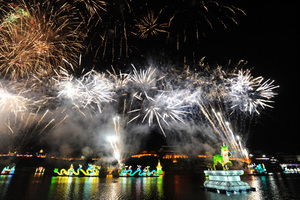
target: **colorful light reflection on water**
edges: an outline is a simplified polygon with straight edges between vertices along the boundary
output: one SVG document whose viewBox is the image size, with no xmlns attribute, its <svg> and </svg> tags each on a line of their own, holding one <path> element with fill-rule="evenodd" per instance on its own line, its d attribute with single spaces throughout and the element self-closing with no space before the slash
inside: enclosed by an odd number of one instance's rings
<svg viewBox="0 0 300 200">
<path fill-rule="evenodd" d="M 105 178 L 93 177 L 82 177 L 52 176 L 47 174 L 43 175 L 27 175 L 23 174 L 15 175 L 0 175 L 0 199 L 73 199 L 122 199 L 126 200 L 131 199 L 214 199 L 248 199 L 252 200 L 261 199 L 297 199 L 300 195 L 300 175 L 290 175 L 275 173 L 273 174 L 258 176 L 243 176 L 242 179 L 253 187 L 258 191 L 244 194 L 240 194 L 228 196 L 224 194 L 220 194 L 207 191 L 201 189 L 206 177 L 199 175 L 167 175 L 163 177 L 123 177 L 117 178 L 109 177 Z"/>
</svg>

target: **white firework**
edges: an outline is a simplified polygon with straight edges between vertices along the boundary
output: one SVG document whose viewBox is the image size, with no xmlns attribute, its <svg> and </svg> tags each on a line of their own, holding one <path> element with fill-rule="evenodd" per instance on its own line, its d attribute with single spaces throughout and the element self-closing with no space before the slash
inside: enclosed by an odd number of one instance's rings
<svg viewBox="0 0 300 200">
<path fill-rule="evenodd" d="M 81 108 L 85 108 L 88 106 L 92 106 L 92 104 L 96 104 L 101 113 L 101 108 L 103 103 L 107 103 L 113 101 L 113 83 L 110 82 L 110 80 L 106 78 L 104 73 L 99 73 L 93 70 L 89 71 L 80 78 L 76 78 L 72 75 L 68 74 L 66 70 L 62 69 L 61 74 L 56 81 L 56 86 L 58 89 L 58 97 L 61 97 L 65 99 L 70 99 L 75 107 Z"/>
<path fill-rule="evenodd" d="M 111 71 L 108 71 L 110 79 L 112 79 L 114 84 L 114 87 L 117 91 L 119 89 L 125 88 L 130 80 L 130 74 L 123 73 L 120 71 L 118 76 L 113 68 L 112 67 L 113 73 L 109 72 Z"/>
<path fill-rule="evenodd" d="M 146 121 L 147 120 L 150 127 L 153 123 L 155 118 L 164 135 L 167 136 L 166 135 L 161 122 L 164 122 L 168 127 L 170 121 L 178 121 L 184 123 L 184 121 L 183 117 L 188 113 L 186 110 L 187 105 L 184 105 L 185 101 L 183 95 L 177 92 L 163 92 L 153 97 L 155 98 L 149 97 L 146 92 L 146 104 L 147 104 L 144 109 L 142 106 L 142 108 L 130 111 L 129 113 L 133 113 L 138 112 L 139 114 L 131 120 L 127 123 L 129 123 L 143 115 L 142 123 Z"/>
<path fill-rule="evenodd" d="M 156 85 L 155 83 L 156 81 L 155 73 L 156 69 L 151 67 L 150 67 L 146 70 L 140 70 L 138 73 L 138 71 L 133 64 L 132 67 L 134 68 L 133 73 L 133 75 L 131 75 L 130 80 L 138 85 L 148 88 L 148 87 L 152 87 Z"/>
<path fill-rule="evenodd" d="M 21 112 L 30 111 L 34 105 L 38 103 L 40 101 L 36 101 L 32 98 L 28 96 L 31 91 L 30 87 L 29 89 L 24 88 L 20 88 L 19 85 L 12 81 L 11 82 L 5 85 L 0 82 L 0 111 L 4 114 L 14 113 L 16 115 Z"/>
<path fill-rule="evenodd" d="M 13 94 L 9 92 L 2 88 L 0 88 L 0 111 L 11 112 L 15 114 L 16 114 L 19 112 L 28 111 L 27 106 L 30 102 L 30 99 L 26 98 L 19 94 Z"/>
<path fill-rule="evenodd" d="M 273 108 L 274 107 L 268 104 L 275 101 L 269 100 L 278 94 L 272 91 L 280 86 L 274 86 L 273 83 L 275 81 L 269 81 L 271 80 L 264 81 L 264 78 L 260 76 L 255 78 L 250 74 L 250 70 L 242 71 L 244 70 L 239 70 L 236 77 L 227 79 L 229 83 L 228 94 L 229 99 L 232 104 L 231 108 L 235 109 L 237 108 L 244 112 L 248 112 L 251 114 L 255 112 L 260 115 L 259 110 L 260 107 L 264 108 L 267 107 Z"/>
</svg>

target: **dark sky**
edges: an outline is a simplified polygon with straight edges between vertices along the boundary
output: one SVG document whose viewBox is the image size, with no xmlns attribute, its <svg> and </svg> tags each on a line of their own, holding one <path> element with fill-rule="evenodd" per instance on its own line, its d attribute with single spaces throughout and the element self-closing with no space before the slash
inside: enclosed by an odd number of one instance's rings
<svg viewBox="0 0 300 200">
<path fill-rule="evenodd" d="M 253 121 L 253 125 L 250 131 L 247 146 L 251 150 L 260 150 L 271 153 L 276 152 L 300 152 L 300 149 L 298 145 L 300 132 L 298 125 L 300 111 L 297 97 L 300 93 L 298 79 L 299 63 L 298 59 L 299 51 L 299 32 L 297 11 L 298 5 L 298 1 L 280 0 L 235 0 L 231 3 L 242 9 L 246 12 L 247 16 L 244 16 L 239 13 L 236 19 L 239 25 L 228 24 L 228 29 L 217 27 L 212 30 L 208 29 L 204 31 L 206 36 L 200 39 L 199 43 L 192 41 L 190 43 L 194 49 L 189 46 L 181 47 L 181 51 L 185 54 L 189 54 L 196 49 L 198 59 L 205 55 L 207 63 L 212 64 L 217 63 L 223 65 L 232 59 L 232 63 L 237 63 L 240 59 L 248 61 L 246 68 L 253 68 L 252 73 L 254 77 L 261 76 L 267 79 L 275 80 L 275 85 L 280 85 L 280 89 L 277 89 L 278 95 L 273 103 L 274 109 L 266 109 Z M 138 40 L 133 36 L 128 38 L 128 42 L 133 44 L 129 49 L 131 56 L 133 63 L 141 55 L 147 56 L 169 51 L 168 49 L 163 49 L 165 44 L 165 40 L 154 39 Z M 127 7 L 124 5 L 119 5 L 120 1 L 111 1 L 113 11 L 108 12 L 107 16 L 103 15 L 103 21 L 107 20 L 113 22 L 109 25 L 121 24 L 120 29 L 116 29 L 118 33 L 123 31 L 121 21 L 119 21 L 120 15 L 119 7 Z M 131 4 L 135 13 L 135 17 L 139 18 L 139 14 L 144 14 L 146 9 L 150 7 L 150 1 L 145 1 L 139 0 Z M 162 4 L 170 6 L 171 8 L 165 10 L 161 16 L 163 18 L 169 19 L 168 10 L 172 14 L 172 1 L 152 1 L 155 10 L 159 10 Z M 110 68 L 110 64 L 111 58 L 106 59 L 101 59 L 101 52 L 95 65 L 101 68 L 104 66 Z M 193 0 L 173 2 L 184 2 L 188 5 L 183 8 L 192 10 L 186 12 L 188 16 L 193 16 L 191 13 L 198 11 L 193 6 Z M 170 57 L 171 62 L 176 63 L 177 55 L 173 55 L 170 49 Z M 190 26 L 190 30 L 187 29 L 187 34 L 196 32 L 194 27 Z M 173 24 L 180 24 L 180 19 L 186 20 L 184 14 L 182 18 L 178 17 L 179 21 Z M 178 30 L 174 30 L 180 32 L 181 26 L 176 26 Z M 106 56 L 109 54 L 109 48 L 107 48 Z M 113 27 L 109 31 L 114 32 Z M 114 45 L 121 42 L 116 41 Z M 95 42 L 95 46 L 100 45 Z M 119 65 L 111 64 L 116 67 Z M 132 5 L 139 5 L 135 7 Z"/>
<path fill-rule="evenodd" d="M 249 61 L 247 67 L 253 67 L 252 73 L 256 76 L 260 75 L 266 78 L 274 79 L 276 84 L 281 86 L 278 90 L 279 95 L 275 98 L 274 109 L 266 109 L 256 121 L 255 125 L 252 129 L 247 144 L 248 148 L 255 150 L 261 150 L 267 152 L 300 152 L 298 137 L 300 133 L 299 126 L 299 114 L 300 110 L 298 96 L 300 92 L 299 87 L 299 39 L 299 18 L 297 9 L 298 1 L 243 1 L 240 7 L 247 13 L 247 16 L 239 20 L 239 25 L 228 30 L 216 32 L 207 36 L 207 51 L 206 55 L 217 62 L 221 62 L 227 59 L 237 60 L 241 59 Z"/>
<path fill-rule="evenodd" d="M 230 26 L 226 29 L 219 28 L 207 31 L 206 36 L 200 40 L 199 49 L 200 55 L 206 56 L 206 60 L 211 64 L 216 63 L 223 65 L 227 63 L 231 58 L 233 64 L 241 60 L 249 61 L 245 68 L 252 68 L 252 73 L 254 77 L 262 76 L 266 79 L 270 79 L 275 80 L 275 84 L 281 87 L 276 90 L 279 95 L 275 97 L 274 109 L 269 108 L 262 110 L 261 115 L 254 119 L 246 144 L 249 149 L 253 151 L 260 150 L 266 153 L 284 152 L 291 153 L 300 152 L 299 142 L 298 138 L 300 134 L 299 125 L 299 118 L 300 109 L 297 96 L 300 94 L 298 79 L 299 81 L 299 63 L 298 56 L 300 55 L 299 46 L 299 35 L 297 1 L 289 1 L 283 0 L 279 1 L 261 0 L 246 0 L 241 1 L 234 1 L 242 9 L 246 12 L 247 16 L 240 16 L 237 19 L 239 26 Z"/>
<path fill-rule="evenodd" d="M 185 54 L 189 54 L 196 49 L 198 59 L 205 55 L 207 63 L 212 64 L 217 63 L 223 65 L 232 59 L 232 63 L 237 63 L 240 59 L 248 61 L 246 68 L 253 68 L 252 73 L 254 77 L 261 76 L 275 80 L 275 85 L 280 85 L 280 89 L 277 89 L 278 95 L 273 103 L 274 109 L 267 108 L 261 112 L 261 115 L 254 119 L 246 145 L 251 150 L 261 150 L 268 153 L 283 152 L 300 153 L 299 142 L 298 138 L 300 134 L 299 125 L 298 126 L 300 109 L 298 102 L 298 96 L 300 93 L 298 80 L 299 74 L 299 63 L 298 56 L 300 55 L 299 44 L 298 9 L 298 1 L 280 0 L 232 0 L 232 3 L 246 12 L 247 16 L 239 14 L 237 18 L 238 25 L 229 24 L 227 29 L 217 27 L 212 30 L 205 30 L 205 37 L 201 38 L 198 42 L 190 41 L 194 50 L 187 45 L 180 48 Z M 137 39 L 133 36 L 127 40 L 133 43 L 132 47 L 129 47 L 129 51 L 136 52 L 131 54 L 132 60 L 141 55 L 145 55 L 144 58 L 153 53 L 160 53 L 159 49 L 165 47 L 165 37 L 152 41 L 151 39 L 134 41 Z M 122 20 L 118 21 L 120 13 L 119 5 L 115 6 L 111 4 L 112 7 L 116 7 L 115 12 L 107 12 L 107 14 L 103 14 L 103 21 L 108 20 L 111 24 L 103 24 L 108 26 L 117 24 L 121 24 L 115 32 L 113 29 L 100 28 L 111 33 L 110 38 L 114 37 L 114 33 L 122 31 Z M 100 69 L 106 65 L 106 69 L 111 67 L 110 58 L 101 59 L 101 52 L 97 58 L 93 59 L 87 55 L 88 64 L 92 63 Z M 172 64 L 176 63 L 177 56 L 170 53 L 170 59 Z M 95 48 L 103 41 L 95 36 Z M 162 13 L 162 18 L 171 19 L 167 11 L 164 11 L 165 17 Z M 157 1 L 152 2 L 163 2 L 166 6 L 173 0 Z M 136 12 L 134 17 L 139 18 L 138 5 L 134 10 Z M 135 0 L 136 5 L 142 1 L 146 6 L 148 1 Z M 160 4 L 156 3 L 154 7 L 160 9 Z M 122 49 L 123 53 L 126 49 L 115 48 L 115 52 Z M 177 1 L 178 2 L 193 2 L 193 0 Z M 168 48 L 160 50 L 162 52 L 168 52 Z M 110 2 L 122 2 L 124 1 L 113 0 Z M 172 13 L 172 5 L 170 9 L 165 9 Z M 195 12 L 195 8 L 191 7 L 191 12 Z M 109 54 L 109 48 L 107 48 L 106 56 Z M 192 26 L 190 32 L 195 32 Z M 180 16 L 177 23 L 180 24 Z M 143 13 L 146 11 L 142 10 L 139 12 Z M 117 46 L 117 39 L 114 45 Z M 124 62 L 121 58 L 119 62 Z M 117 68 L 117 65 L 111 64 Z M 181 25 L 176 28 L 180 29 Z"/>
</svg>

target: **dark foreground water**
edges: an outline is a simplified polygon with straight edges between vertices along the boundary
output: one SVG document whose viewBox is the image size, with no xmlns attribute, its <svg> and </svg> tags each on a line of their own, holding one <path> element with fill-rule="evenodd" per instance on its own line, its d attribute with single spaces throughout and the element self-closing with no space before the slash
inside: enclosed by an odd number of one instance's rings
<svg viewBox="0 0 300 200">
<path fill-rule="evenodd" d="M 79 199 L 102 199 L 106 200 L 125 199 L 147 199 L 151 200 L 158 199 L 210 199 L 214 200 L 223 199 L 249 199 L 253 200 L 264 199 L 300 199 L 300 175 L 274 173 L 263 176 L 244 175 L 241 179 L 257 189 L 256 191 L 243 194 L 238 194 L 229 196 L 208 191 L 201 189 L 205 180 L 204 176 L 194 175 L 170 175 L 162 177 L 124 178 L 126 177 L 116 178 L 80 177 L 62 177 L 47 175 L 40 176 L 28 175 L 0 175 L 0 199 L 27 199 L 29 200 L 40 199 L 44 200 L 49 199 L 68 199 L 72 200 Z"/>
</svg>

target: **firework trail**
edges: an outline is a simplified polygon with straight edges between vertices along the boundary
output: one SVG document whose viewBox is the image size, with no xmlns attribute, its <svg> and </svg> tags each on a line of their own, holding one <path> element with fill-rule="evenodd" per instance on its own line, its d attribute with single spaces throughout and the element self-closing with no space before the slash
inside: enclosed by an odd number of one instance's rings
<svg viewBox="0 0 300 200">
<path fill-rule="evenodd" d="M 0 108 L 1 112 L 6 113 L 6 112 L 13 113 L 16 115 L 17 115 L 17 113 L 26 111 L 28 110 L 27 106 L 32 105 L 32 100 L 27 98 L 22 95 L 22 93 L 24 93 L 27 91 L 21 91 L 17 94 L 13 94 L 7 91 L 7 90 L 0 82 Z"/>
<path fill-rule="evenodd" d="M 189 2 L 180 0 L 175 2 L 167 0 L 162 2 L 160 1 L 134 1 L 122 0 L 120 1 L 112 0 L 107 3 L 97 0 L 91 1 L 73 0 L 75 6 L 79 9 L 86 8 L 80 16 L 84 16 L 84 12 L 88 16 L 85 24 L 94 24 L 98 26 L 92 30 L 96 33 L 91 36 L 88 49 L 91 49 L 94 53 L 94 58 L 101 58 L 102 61 L 108 64 L 121 65 L 125 66 L 123 61 L 128 61 L 132 56 L 142 58 L 145 54 L 143 51 L 145 45 L 150 45 L 154 42 L 160 48 L 164 44 L 163 49 L 174 50 L 184 54 L 185 64 L 186 64 L 190 56 L 192 56 L 195 65 L 196 55 L 196 50 L 201 38 L 207 31 L 207 29 L 213 29 L 221 27 L 226 28 L 233 24 L 238 24 L 237 16 L 245 15 L 244 11 L 228 2 L 217 0 L 206 0 Z M 146 42 L 151 37 L 151 43 Z M 197 41 L 197 46 L 195 46 L 195 41 Z M 185 47 L 188 46 L 188 52 Z"/>
<path fill-rule="evenodd" d="M 262 77 L 253 78 L 250 73 L 250 70 L 244 71 L 237 68 L 242 67 L 246 64 L 241 60 L 233 70 L 227 70 L 219 66 L 213 69 L 201 61 L 200 68 L 192 70 L 189 68 L 184 68 L 184 70 L 173 69 L 172 71 L 175 76 L 171 76 L 169 73 L 164 74 L 166 81 L 171 83 L 173 91 L 177 89 L 186 90 L 186 96 L 184 100 L 186 104 L 184 110 L 189 112 L 184 114 L 184 122 L 188 124 L 192 121 L 197 124 L 197 120 L 199 125 L 202 123 L 210 125 L 214 133 L 220 140 L 228 145 L 236 152 L 238 156 L 247 157 L 247 151 L 241 141 L 241 139 L 238 141 L 235 133 L 245 133 L 244 127 L 247 120 L 250 121 L 254 114 L 260 114 L 260 110 L 266 107 L 273 108 L 269 104 L 276 94 L 274 91 L 278 86 L 273 85 L 274 81 L 268 80 L 264 82 Z M 233 115 L 234 111 L 237 114 Z"/>
<path fill-rule="evenodd" d="M 114 89 L 115 91 L 120 90 L 125 88 L 130 80 L 130 74 L 123 73 L 120 71 L 118 76 L 116 72 L 113 67 L 112 70 L 114 72 L 107 71 L 109 75 L 109 77 L 112 81 L 114 86 Z"/>
<path fill-rule="evenodd" d="M 226 119 L 222 113 L 223 112 L 216 112 L 214 108 L 211 105 L 207 106 L 203 101 L 199 100 L 197 103 L 199 106 L 202 113 L 206 118 L 212 127 L 215 132 L 216 133 L 217 133 L 223 144 L 225 144 L 229 146 L 231 150 L 232 150 L 236 153 L 236 157 L 244 157 L 249 155 L 245 155 L 245 148 L 242 144 L 239 136 L 234 134 L 231 127 L 229 122 Z"/>
<path fill-rule="evenodd" d="M 186 110 L 187 105 L 184 104 L 184 97 L 177 92 L 162 92 L 158 94 L 153 98 L 152 98 L 146 95 L 146 101 L 143 106 L 139 109 L 134 110 L 127 112 L 130 113 L 139 113 L 135 117 L 131 119 L 128 123 L 130 123 L 140 117 L 142 117 L 142 124 L 148 117 L 148 125 L 151 126 L 154 122 L 154 117 L 165 137 L 166 135 L 163 126 L 161 122 L 163 122 L 168 126 L 170 126 L 168 121 L 177 121 L 183 123 L 184 123 L 184 121 L 183 117 L 188 113 Z"/>
<path fill-rule="evenodd" d="M 44 74 L 53 75 L 55 70 L 59 66 L 65 66 L 62 57 L 74 63 L 77 60 L 82 48 L 82 43 L 85 34 L 80 30 L 81 22 L 76 20 L 76 11 L 70 4 L 64 4 L 59 7 L 55 6 L 48 1 L 41 3 L 36 3 L 20 1 L 18 5 L 12 4 L 7 4 L 8 10 L 1 21 L 1 25 L 0 36 L 1 40 L 0 51 L 0 71 L 3 76 L 13 79 L 23 78 L 27 78 L 32 74 L 39 76 Z"/>
<path fill-rule="evenodd" d="M 212 0 L 204 0 L 202 1 L 196 1 L 192 2 L 182 1 L 172 2 L 172 5 L 168 5 L 168 9 L 173 11 L 174 15 L 174 19 L 172 21 L 170 28 L 172 32 L 172 26 L 178 26 L 182 28 L 174 30 L 174 33 L 177 34 L 177 44 L 181 41 L 185 43 L 190 37 L 199 41 L 202 33 L 205 37 L 205 31 L 208 28 L 213 29 L 221 26 L 227 28 L 229 24 L 238 24 L 236 18 L 239 14 L 246 15 L 243 10 L 227 2 L 222 1 L 218 0 L 210 1 Z"/>
<path fill-rule="evenodd" d="M 118 162 L 120 166 L 121 163 L 121 155 L 120 153 L 121 149 L 121 145 L 120 138 L 121 140 L 120 125 L 120 117 L 116 116 L 113 119 L 114 124 L 115 136 L 111 136 L 108 138 L 111 145 L 113 149 L 114 153 L 114 157 Z"/>
<path fill-rule="evenodd" d="M 159 16 L 162 11 L 162 9 L 157 16 L 155 16 L 154 11 L 148 12 L 148 14 L 141 19 L 139 24 L 135 25 L 138 29 L 139 36 L 142 40 L 151 36 L 156 36 L 160 34 L 158 33 L 169 33 L 167 32 L 169 31 L 165 30 L 168 26 L 170 24 L 166 23 L 158 23 Z"/>
<path fill-rule="evenodd" d="M 107 11 L 106 8 L 107 4 L 105 1 L 99 0 L 73 0 L 73 5 L 75 4 L 76 7 L 81 10 L 83 10 L 86 12 L 80 12 L 80 15 L 86 23 L 87 25 L 88 26 L 93 23 L 96 25 L 97 24 L 98 24 L 101 19 L 101 11 L 105 12 Z M 81 9 L 84 7 L 86 9 Z M 87 15 L 85 14 L 88 13 Z M 93 20 L 94 19 L 96 20 Z M 96 22 L 93 22 L 94 21 Z"/>
<path fill-rule="evenodd" d="M 262 77 L 253 78 L 248 71 L 247 74 L 237 68 L 245 66 L 245 62 L 240 61 L 233 70 L 225 69 L 220 66 L 212 68 L 202 61 L 199 69 L 192 70 L 188 67 L 183 70 L 173 69 L 169 72 L 160 73 L 157 68 L 149 67 L 146 69 L 138 69 L 132 65 L 132 72 L 128 74 L 122 74 L 110 73 L 110 77 L 114 79 L 118 86 L 116 88 L 121 89 L 121 93 L 117 92 L 120 98 L 115 99 L 124 102 L 118 105 L 122 106 L 123 118 L 129 124 L 133 123 L 138 124 L 146 123 L 149 127 L 157 125 L 163 134 L 167 136 L 165 129 L 172 129 L 171 124 L 176 123 L 182 123 L 183 126 L 187 126 L 191 123 L 200 120 L 199 123 L 208 122 L 221 142 L 228 144 L 239 156 L 246 155 L 244 146 L 241 142 L 237 143 L 236 133 L 245 132 L 240 130 L 242 127 L 236 125 L 246 119 L 237 117 L 245 116 L 246 112 L 243 108 L 244 101 L 237 102 L 236 97 L 245 98 L 236 93 L 236 89 L 232 95 L 233 88 L 240 84 L 238 80 L 243 76 L 247 75 L 247 79 L 251 86 L 256 86 L 257 93 L 256 96 L 251 95 L 252 91 L 247 89 L 242 91 L 255 101 L 266 103 L 272 100 L 264 101 L 260 100 L 262 97 L 270 99 L 277 95 L 273 90 L 279 86 L 274 86 L 272 81 L 263 82 Z M 257 111 L 269 106 L 258 104 L 253 104 Z M 241 115 L 231 115 L 234 111 Z M 233 132 L 230 126 L 235 127 Z M 231 106 L 234 104 L 239 104 L 239 106 Z M 235 122 L 230 125 L 230 121 Z"/>
<path fill-rule="evenodd" d="M 259 115 L 259 107 L 263 108 L 267 107 L 274 108 L 268 104 L 274 102 L 268 99 L 272 98 L 277 94 L 273 90 L 279 87 L 273 85 L 274 81 L 269 81 L 271 80 L 264 81 L 264 78 L 260 76 L 255 78 L 250 74 L 250 70 L 242 71 L 244 70 L 239 70 L 238 74 L 236 74 L 234 78 L 229 78 L 228 81 L 230 84 L 227 94 L 232 105 L 231 108 L 240 110 L 244 112 L 248 112 L 251 114 L 255 112 Z"/>
<path fill-rule="evenodd" d="M 137 119 L 145 113 L 144 117 L 142 118 L 142 124 L 148 116 L 148 121 L 149 127 L 153 122 L 154 115 L 157 121 L 160 128 L 165 135 L 161 124 L 160 119 L 166 122 L 165 117 L 166 119 L 167 113 L 160 113 L 161 109 L 155 105 L 157 101 L 155 100 L 156 96 L 161 93 L 161 99 L 163 91 L 159 89 L 158 83 L 161 82 L 164 77 L 163 76 L 157 77 L 156 68 L 149 67 L 148 69 L 144 70 L 137 70 L 132 64 L 133 70 L 133 74 L 131 74 L 130 79 L 131 85 L 130 85 L 133 90 L 131 90 L 132 94 L 128 95 L 132 97 L 130 101 L 130 105 L 129 110 L 126 112 L 129 113 L 128 118 L 130 118 L 130 113 L 137 113 L 134 117 L 128 121 L 128 124 Z"/>
<path fill-rule="evenodd" d="M 158 89 L 157 84 L 157 82 L 164 78 L 163 76 L 158 78 L 156 76 L 156 68 L 152 68 L 151 66 L 146 70 L 142 70 L 138 71 L 135 67 L 136 66 L 132 65 L 133 69 L 133 73 L 130 77 L 130 80 L 135 88 L 138 90 L 134 95 L 134 97 L 140 100 L 142 100 L 141 97 L 143 93 L 146 95 L 146 92 L 152 90 L 156 90 Z"/>
<path fill-rule="evenodd" d="M 57 89 L 58 93 L 57 97 L 59 98 L 68 99 L 72 102 L 73 106 L 78 109 L 85 108 L 89 107 L 94 110 L 94 104 L 101 114 L 102 104 L 107 103 L 113 101 L 113 84 L 110 80 L 106 78 L 106 74 L 97 72 L 93 70 L 83 74 L 81 78 L 76 78 L 63 68 L 61 68 L 60 72 L 55 80 L 56 84 L 55 86 Z"/>
</svg>

